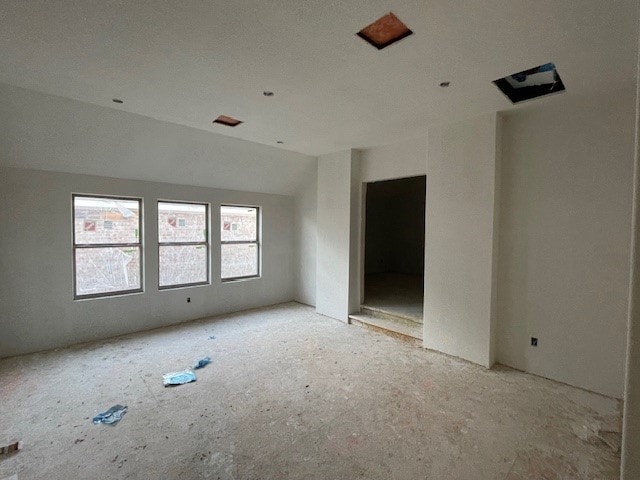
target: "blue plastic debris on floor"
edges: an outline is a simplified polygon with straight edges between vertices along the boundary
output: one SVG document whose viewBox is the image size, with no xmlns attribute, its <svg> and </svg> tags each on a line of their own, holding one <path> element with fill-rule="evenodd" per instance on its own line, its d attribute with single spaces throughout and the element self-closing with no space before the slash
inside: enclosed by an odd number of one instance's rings
<svg viewBox="0 0 640 480">
<path fill-rule="evenodd" d="M 117 404 L 113 406 L 106 411 L 98 414 L 93 418 L 93 423 L 96 424 L 102 423 L 110 425 L 114 425 L 118 423 L 122 418 L 127 411 L 127 406 Z"/>
<path fill-rule="evenodd" d="M 194 369 L 198 369 L 202 368 L 211 363 L 211 358 L 207 356 L 199 360 L 194 364 L 192 368 Z"/>
<path fill-rule="evenodd" d="M 190 370 L 183 370 L 185 371 L 174 372 L 163 375 L 163 382 L 164 386 L 180 385 L 196 381 L 196 376 L 194 372 Z"/>
</svg>

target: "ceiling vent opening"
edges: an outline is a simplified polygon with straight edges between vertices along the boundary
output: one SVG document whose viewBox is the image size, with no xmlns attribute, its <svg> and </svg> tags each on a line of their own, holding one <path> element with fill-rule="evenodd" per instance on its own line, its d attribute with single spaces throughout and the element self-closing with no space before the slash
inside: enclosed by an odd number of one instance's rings
<svg viewBox="0 0 640 480">
<path fill-rule="evenodd" d="M 391 12 L 385 15 L 356 33 L 357 35 L 379 50 L 383 49 L 402 39 L 407 37 L 413 33 L 398 17 Z"/>
<path fill-rule="evenodd" d="M 556 68 L 554 63 L 548 63 L 543 65 L 504 77 L 493 82 L 514 104 L 540 97 L 564 91 L 565 87 Z"/>
<path fill-rule="evenodd" d="M 213 121 L 214 125 L 215 123 L 231 127 L 235 127 L 239 125 L 243 122 L 232 117 L 225 115 L 221 115 Z"/>
</svg>

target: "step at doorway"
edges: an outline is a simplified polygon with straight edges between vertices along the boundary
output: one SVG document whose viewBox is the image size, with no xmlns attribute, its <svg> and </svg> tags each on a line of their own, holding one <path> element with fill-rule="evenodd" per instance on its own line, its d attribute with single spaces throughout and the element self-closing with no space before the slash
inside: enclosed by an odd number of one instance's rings
<svg viewBox="0 0 640 480">
<path fill-rule="evenodd" d="M 379 309 L 362 306 L 360 313 L 349 315 L 349 323 L 374 330 L 412 343 L 421 344 L 422 338 L 422 324 L 414 321 L 405 317 L 399 316 L 393 314 Z"/>
</svg>

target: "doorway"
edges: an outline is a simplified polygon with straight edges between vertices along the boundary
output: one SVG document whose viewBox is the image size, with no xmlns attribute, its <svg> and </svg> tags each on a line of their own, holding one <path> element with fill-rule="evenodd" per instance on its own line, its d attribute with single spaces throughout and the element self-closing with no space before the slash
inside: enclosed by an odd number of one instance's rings
<svg viewBox="0 0 640 480">
<path fill-rule="evenodd" d="M 425 231 L 426 175 L 392 180 L 367 183 L 365 204 L 364 273 L 364 292 L 362 310 L 379 312 L 401 319 L 421 324 L 423 320 Z"/>
</svg>

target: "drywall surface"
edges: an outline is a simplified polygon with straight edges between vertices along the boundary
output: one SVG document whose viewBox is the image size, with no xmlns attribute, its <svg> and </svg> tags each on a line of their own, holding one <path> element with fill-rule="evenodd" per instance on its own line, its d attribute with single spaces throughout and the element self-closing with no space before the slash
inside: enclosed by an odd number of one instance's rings
<svg viewBox="0 0 640 480">
<path fill-rule="evenodd" d="M 633 184 L 633 202 L 631 247 L 630 278 L 626 362 L 622 445 L 621 452 L 621 480 L 632 480 L 640 478 L 640 457 L 637 452 L 640 444 L 640 249 L 640 122 L 640 81 L 636 87 L 635 122 L 635 142 Z M 638 65 L 638 78 L 640 78 L 640 52 L 639 50 Z"/>
<path fill-rule="evenodd" d="M 0 357 L 30 352 L 172 324 L 191 319 L 286 301 L 294 299 L 292 241 L 293 198 L 288 196 L 271 195 L 61 173 L 2 167 L 0 171 L 0 252 Z M 143 197 L 144 287 L 144 293 L 77 301 L 73 300 L 73 264 L 71 196 L 72 192 Z M 158 291 L 157 228 L 157 199 L 209 202 L 212 208 L 211 223 L 211 285 Z M 262 277 L 238 282 L 220 283 L 219 217 L 217 213 L 220 203 L 260 205 L 262 214 Z"/>
<path fill-rule="evenodd" d="M 351 235 L 351 215 L 350 210 L 352 191 L 352 152 L 349 150 L 319 157 L 318 162 L 317 203 L 317 259 L 316 282 L 316 308 L 318 313 L 347 322 L 349 311 Z"/>
<path fill-rule="evenodd" d="M 422 276 L 424 271 L 426 176 L 422 176 L 368 183 L 366 191 L 366 206 L 365 274 L 391 272 Z"/>
<path fill-rule="evenodd" d="M 294 197 L 294 231 L 295 249 L 294 276 L 295 298 L 298 302 L 313 306 L 316 306 L 316 273 L 317 251 L 317 192 L 318 165 L 316 161 L 311 165 L 300 189 Z"/>
<path fill-rule="evenodd" d="M 569 96 L 559 96 L 541 108 L 533 108 L 504 117 L 498 303 L 499 322 L 497 362 L 611 396 L 622 397 L 627 318 L 633 159 L 634 98 L 632 90 L 605 97 L 576 99 Z M 538 347 L 530 347 L 530 337 L 538 337 Z"/>
<path fill-rule="evenodd" d="M 499 113 L 496 119 L 496 127 L 495 144 L 496 156 L 494 177 L 495 181 L 494 186 L 494 208 L 493 231 L 492 275 L 491 315 L 490 342 L 489 356 L 491 366 L 495 363 L 497 355 L 498 331 L 498 293 L 500 230 L 500 204 L 502 200 L 502 180 L 501 176 L 502 168 L 502 158 L 503 118 Z"/>
<path fill-rule="evenodd" d="M 426 221 L 424 336 L 424 346 L 486 366 L 490 366 L 492 276 L 493 262 L 496 153 L 496 114 L 488 114 L 455 124 L 430 129 L 428 139 Z"/>
<path fill-rule="evenodd" d="M 362 208 L 362 182 L 360 181 L 362 164 L 361 153 L 353 148 L 350 152 L 351 173 L 350 182 L 349 227 L 350 232 L 349 245 L 349 284 L 348 313 L 355 313 L 360 311 L 362 285 L 360 281 L 361 277 L 362 259 L 360 253 L 360 246 L 363 223 L 361 216 Z"/>
<path fill-rule="evenodd" d="M 426 175 L 427 134 L 422 137 L 384 146 L 361 149 L 361 167 L 360 178 L 362 182 L 369 182 L 413 176 Z"/>
<path fill-rule="evenodd" d="M 315 162 L 315 158 L 226 136 L 156 120 L 143 116 L 0 84 L 0 166 L 7 166 L 180 184 L 249 191 L 293 195 L 303 181 L 309 167 Z"/>
</svg>

